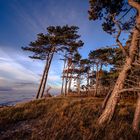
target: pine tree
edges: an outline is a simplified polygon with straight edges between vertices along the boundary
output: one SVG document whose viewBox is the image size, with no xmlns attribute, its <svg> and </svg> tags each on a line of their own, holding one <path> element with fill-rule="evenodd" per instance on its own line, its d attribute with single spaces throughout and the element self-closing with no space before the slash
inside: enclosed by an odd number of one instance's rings
<svg viewBox="0 0 140 140">
<path fill-rule="evenodd" d="M 113 116 L 116 108 L 116 106 L 119 100 L 120 95 L 120 91 L 123 90 L 124 84 L 129 72 L 132 68 L 132 66 L 135 61 L 135 59 L 137 55 L 139 46 L 138 45 L 140 37 L 140 1 L 138 0 L 127 0 L 129 1 L 121 0 L 114 0 L 112 1 L 108 0 L 102 1 L 104 0 L 90 0 L 90 8 L 89 13 L 91 21 L 92 20 L 98 20 L 102 19 L 103 23 L 102 24 L 103 29 L 108 33 L 112 34 L 116 32 L 117 32 L 116 41 L 118 45 L 122 51 L 125 58 L 125 62 L 121 71 L 120 72 L 117 80 L 113 90 L 107 102 L 106 106 L 104 110 L 99 118 L 98 123 L 100 125 L 102 125 L 106 123 L 109 123 Z M 131 42 L 129 47 L 129 51 L 128 54 L 124 48 L 124 47 L 119 38 L 123 30 L 127 30 L 129 29 L 133 29 Z M 135 9 L 135 13 L 137 13 L 131 16 L 133 17 L 126 18 L 129 20 L 123 20 L 124 18 L 128 13 L 131 9 Z"/>
<path fill-rule="evenodd" d="M 83 46 L 83 42 L 81 40 L 77 40 L 81 37 L 77 34 L 79 28 L 75 26 L 70 26 L 66 25 L 64 26 L 59 26 L 53 27 L 55 26 L 49 26 L 47 29 L 47 33 L 45 34 L 42 33 L 37 35 L 37 40 L 29 44 L 29 47 L 22 47 L 23 51 L 24 50 L 30 51 L 34 53 L 32 57 L 31 55 L 31 58 L 36 59 L 46 60 L 46 64 L 41 81 L 39 87 L 36 97 L 36 98 L 43 97 L 44 92 L 47 81 L 49 71 L 54 55 L 59 52 L 62 53 L 66 52 L 64 51 L 69 51 L 72 49 L 76 49 Z"/>
</svg>

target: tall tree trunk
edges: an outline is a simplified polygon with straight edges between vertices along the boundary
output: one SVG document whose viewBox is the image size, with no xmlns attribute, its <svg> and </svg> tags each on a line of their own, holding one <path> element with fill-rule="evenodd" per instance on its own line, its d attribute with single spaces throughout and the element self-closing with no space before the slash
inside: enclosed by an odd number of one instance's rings
<svg viewBox="0 0 140 140">
<path fill-rule="evenodd" d="M 64 82 L 64 80 L 65 76 L 64 78 L 65 74 L 64 71 L 66 63 L 66 59 L 64 59 L 64 61 L 63 71 L 62 80 L 62 84 L 61 91 L 61 95 L 63 95 Z"/>
<path fill-rule="evenodd" d="M 94 81 L 95 79 L 94 75 L 96 75 L 96 72 L 94 71 L 95 67 L 94 69 L 95 65 L 96 64 L 93 64 L 93 68 L 92 75 L 92 87 L 94 85 Z"/>
<path fill-rule="evenodd" d="M 128 73 L 128 72 L 132 67 L 132 65 L 135 59 L 136 53 L 137 55 L 138 48 L 138 44 L 140 37 L 140 16 L 138 13 L 136 20 L 136 24 L 137 28 L 134 28 L 130 47 L 129 55 L 126 59 L 125 63 L 122 70 L 119 75 L 113 90 L 112 94 L 111 94 L 109 99 L 104 110 L 98 120 L 98 124 L 101 125 L 106 124 L 104 123 L 109 123 L 112 118 L 114 114 L 117 103 L 119 99 L 119 91 L 123 89 L 124 83 L 127 77 Z M 133 1 L 134 3 L 139 5 L 139 9 L 138 9 L 140 12 L 140 5 L 132 0 L 128 0 L 129 2 L 131 1 L 131 3 L 128 4 L 131 4 L 133 6 Z M 135 9 L 136 7 L 136 6 L 134 7 Z"/>
<path fill-rule="evenodd" d="M 80 75 L 78 75 L 77 78 L 77 92 L 79 96 L 80 94 Z"/>
<path fill-rule="evenodd" d="M 88 69 L 87 76 L 87 85 L 88 87 L 90 82 L 89 75 L 89 71 Z"/>
<path fill-rule="evenodd" d="M 123 87 L 125 80 L 127 76 L 127 72 L 131 69 L 131 66 L 132 62 L 130 58 L 127 58 L 127 59 L 122 71 L 121 71 L 117 80 L 114 88 L 112 94 L 111 92 L 110 99 L 109 97 L 107 104 L 106 102 L 106 106 L 101 116 L 99 117 L 98 122 L 99 124 L 103 124 L 107 122 L 111 122 L 110 121 L 112 118 L 117 104 L 119 97 L 119 91 L 123 89 Z"/>
<path fill-rule="evenodd" d="M 52 53 L 50 57 L 49 62 L 46 73 L 45 74 L 45 79 L 42 87 L 41 98 L 43 97 L 44 92 L 46 84 L 48 77 L 48 75 L 50 67 L 54 54 L 55 47 L 54 49 L 53 47 Z"/>
<path fill-rule="evenodd" d="M 64 96 L 68 95 L 67 94 L 67 87 L 68 79 L 66 75 L 65 80 L 65 86 L 64 90 L 65 88 Z"/>
<path fill-rule="evenodd" d="M 68 91 L 72 90 L 71 89 L 72 79 L 74 68 L 74 64 L 72 64 L 71 67 L 72 70 L 70 74 L 69 82 Z"/>
<path fill-rule="evenodd" d="M 107 94 L 102 104 L 102 111 L 104 109 L 109 98 L 112 92 L 112 90 L 110 90 Z"/>
<path fill-rule="evenodd" d="M 65 96 L 67 94 L 68 90 L 68 84 L 69 74 L 69 70 L 72 64 L 72 55 L 71 53 L 68 59 L 67 68 L 67 72 L 65 80 L 66 80 L 65 83 Z"/>
<path fill-rule="evenodd" d="M 138 97 L 136 107 L 133 121 L 133 126 L 132 124 L 133 128 L 133 129 L 137 134 L 139 130 L 140 120 L 140 93 L 138 93 Z"/>
<path fill-rule="evenodd" d="M 87 90 L 86 88 L 87 92 L 87 96 L 89 94 L 89 90 L 90 80 L 89 75 L 89 71 L 88 69 L 87 76 Z"/>
<path fill-rule="evenodd" d="M 36 99 L 40 98 L 39 97 L 42 86 L 43 82 L 45 78 L 45 74 L 47 70 L 49 57 L 49 53 L 46 60 L 46 62 L 45 67 L 43 73 L 40 84 L 39 83 L 39 87 L 36 95 Z"/>
<path fill-rule="evenodd" d="M 43 97 L 46 84 L 48 75 L 48 69 L 49 69 L 48 67 L 45 73 L 44 80 L 42 86 L 41 95 L 40 93 L 40 98 L 42 98 Z"/>
<path fill-rule="evenodd" d="M 96 82 L 95 91 L 95 95 L 94 96 L 96 97 L 98 93 L 98 89 L 99 81 L 99 68 L 97 67 L 99 67 L 97 63 L 96 66 Z"/>
<path fill-rule="evenodd" d="M 94 63 L 93 66 L 92 70 L 90 74 L 90 78 L 89 83 L 90 81 L 89 86 L 90 84 L 90 90 L 92 89 L 95 83 L 94 82 Z M 90 94 L 93 94 L 94 97 L 95 92 L 94 94 L 95 90 L 92 92 L 90 91 Z"/>
<path fill-rule="evenodd" d="M 70 92 L 71 88 L 72 78 L 72 74 L 70 74 L 69 83 L 68 88 L 68 92 Z"/>
<path fill-rule="evenodd" d="M 64 95 L 66 96 L 67 94 L 67 90 L 68 82 L 69 70 L 69 64 L 68 66 L 66 75 L 65 82 L 65 91 Z"/>
</svg>

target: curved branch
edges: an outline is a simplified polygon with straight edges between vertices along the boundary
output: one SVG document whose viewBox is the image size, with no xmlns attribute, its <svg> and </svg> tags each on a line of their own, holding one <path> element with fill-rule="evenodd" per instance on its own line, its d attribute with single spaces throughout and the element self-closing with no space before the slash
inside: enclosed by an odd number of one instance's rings
<svg viewBox="0 0 140 140">
<path fill-rule="evenodd" d="M 133 63 L 134 66 L 140 67 L 140 64 L 138 63 Z"/>
<path fill-rule="evenodd" d="M 118 92 L 119 93 L 130 91 L 133 91 L 131 92 L 136 91 L 140 91 L 140 88 L 129 88 L 127 89 L 123 89 Z"/>
<path fill-rule="evenodd" d="M 118 33 L 116 37 L 116 41 L 118 45 L 122 51 L 124 56 L 127 57 L 128 57 L 128 53 L 127 52 L 124 48 L 124 47 L 120 41 L 119 38 L 121 34 L 122 30 L 120 24 L 119 25 L 118 21 L 115 20 L 114 15 L 112 19 L 114 23 L 118 28 Z"/>
</svg>

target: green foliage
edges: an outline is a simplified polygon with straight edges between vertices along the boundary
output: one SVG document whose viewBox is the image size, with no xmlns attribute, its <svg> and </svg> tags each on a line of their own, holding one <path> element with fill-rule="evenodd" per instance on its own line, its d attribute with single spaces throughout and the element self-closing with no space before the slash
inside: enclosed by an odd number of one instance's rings
<svg viewBox="0 0 140 140">
<path fill-rule="evenodd" d="M 119 48 L 118 47 L 114 48 L 107 47 L 105 48 L 101 48 L 96 50 L 90 51 L 89 56 L 89 58 L 91 65 L 95 65 L 110 66 L 110 69 L 107 71 L 105 67 L 102 68 L 102 71 L 98 71 L 103 73 L 102 74 L 100 77 L 100 81 L 103 86 L 107 86 L 112 85 L 112 86 L 114 85 L 117 78 L 119 74 L 119 72 L 125 61 L 125 58 L 123 54 L 122 55 L 122 50 Z M 128 47 L 124 47 L 124 48 L 128 53 Z"/>
<path fill-rule="evenodd" d="M 70 53 L 74 53 L 72 52 L 77 51 L 78 48 L 83 46 L 84 43 L 80 40 L 79 41 L 80 36 L 77 33 L 79 28 L 76 26 L 70 26 L 66 25 L 64 26 L 50 26 L 47 28 L 47 32 L 48 33 L 44 34 L 43 33 L 37 34 L 37 38 L 36 41 L 30 43 L 28 47 L 22 47 L 22 49 L 26 51 L 30 51 L 34 53 L 32 57 L 31 55 L 30 58 L 36 59 L 40 59 L 42 60 L 46 59 L 47 54 L 49 54 L 55 52 L 62 52 L 66 51 Z M 55 48 L 56 49 L 52 50 L 54 46 Z"/>
<path fill-rule="evenodd" d="M 79 54 L 78 52 L 74 54 L 73 59 L 73 63 L 78 64 L 79 64 L 80 60 L 82 57 L 80 54 L 80 52 Z"/>
<path fill-rule="evenodd" d="M 110 34 L 114 33 L 116 30 L 115 24 L 114 23 L 112 19 L 114 16 L 117 21 L 121 23 L 121 25 L 122 29 L 127 30 L 133 27 L 135 22 L 135 15 L 136 13 L 130 17 L 124 20 L 124 18 L 126 15 L 132 8 L 128 3 L 126 0 L 91 0 L 89 1 L 90 5 L 90 8 L 88 12 L 89 14 L 89 19 L 92 20 L 101 20 L 102 24 L 102 26 L 103 30 Z"/>
<path fill-rule="evenodd" d="M 90 51 L 89 56 L 89 58 L 92 63 L 98 64 L 102 64 L 106 65 L 111 63 L 109 62 L 111 62 L 114 51 L 112 48 L 101 48 L 96 50 Z"/>
</svg>

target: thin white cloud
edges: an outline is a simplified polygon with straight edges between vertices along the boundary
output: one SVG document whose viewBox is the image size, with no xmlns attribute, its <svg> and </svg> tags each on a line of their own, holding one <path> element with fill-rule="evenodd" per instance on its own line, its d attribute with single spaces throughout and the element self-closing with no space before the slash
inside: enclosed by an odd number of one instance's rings
<svg viewBox="0 0 140 140">
<path fill-rule="evenodd" d="M 39 14 L 37 18 L 36 14 L 38 13 L 33 12 L 37 9 L 34 8 L 33 3 L 30 3 L 27 5 L 25 6 L 24 4 L 24 7 L 20 1 L 14 1 L 14 3 L 11 3 L 11 7 L 16 16 L 18 17 L 17 24 L 22 24 L 24 25 L 26 30 L 30 30 L 33 33 L 37 33 L 39 31 L 43 31 L 45 30 L 44 25 L 42 22 L 44 21 L 42 20 L 37 19 L 39 18 Z M 29 12 L 32 11 L 32 13 Z M 31 4 L 33 5 L 29 5 Z"/>
<path fill-rule="evenodd" d="M 34 61 L 29 58 L 26 56 L 18 54 L 14 51 L 7 51 L 3 49 L 0 49 L 0 64 L 1 62 L 0 69 L 0 81 L 1 89 L 4 90 L 11 88 L 12 88 L 12 90 L 17 92 L 18 91 L 24 92 L 25 91 L 36 91 L 38 87 L 38 84 L 40 81 L 44 66 L 45 63 L 41 61 Z M 63 62 L 62 61 L 58 61 L 58 56 L 55 56 L 49 72 L 48 79 L 48 86 L 49 84 L 52 88 L 52 93 L 58 93 L 60 89 L 61 85 L 61 75 L 63 66 Z M 8 87 L 6 86 L 4 85 L 8 85 Z M 40 77 L 39 75 L 40 73 Z"/>
<path fill-rule="evenodd" d="M 6 78 L 10 80 L 14 80 L 17 81 L 15 80 L 24 81 L 37 82 L 38 78 L 38 76 L 31 71 L 24 67 L 13 59 L 11 58 L 4 52 L 0 49 L 0 53 L 1 59 L 0 64 L 1 62 L 0 69 L 0 77 Z"/>
<path fill-rule="evenodd" d="M 56 75 L 50 75 L 48 78 L 49 81 L 53 82 L 54 81 L 58 81 L 60 78 L 60 76 Z"/>
</svg>

